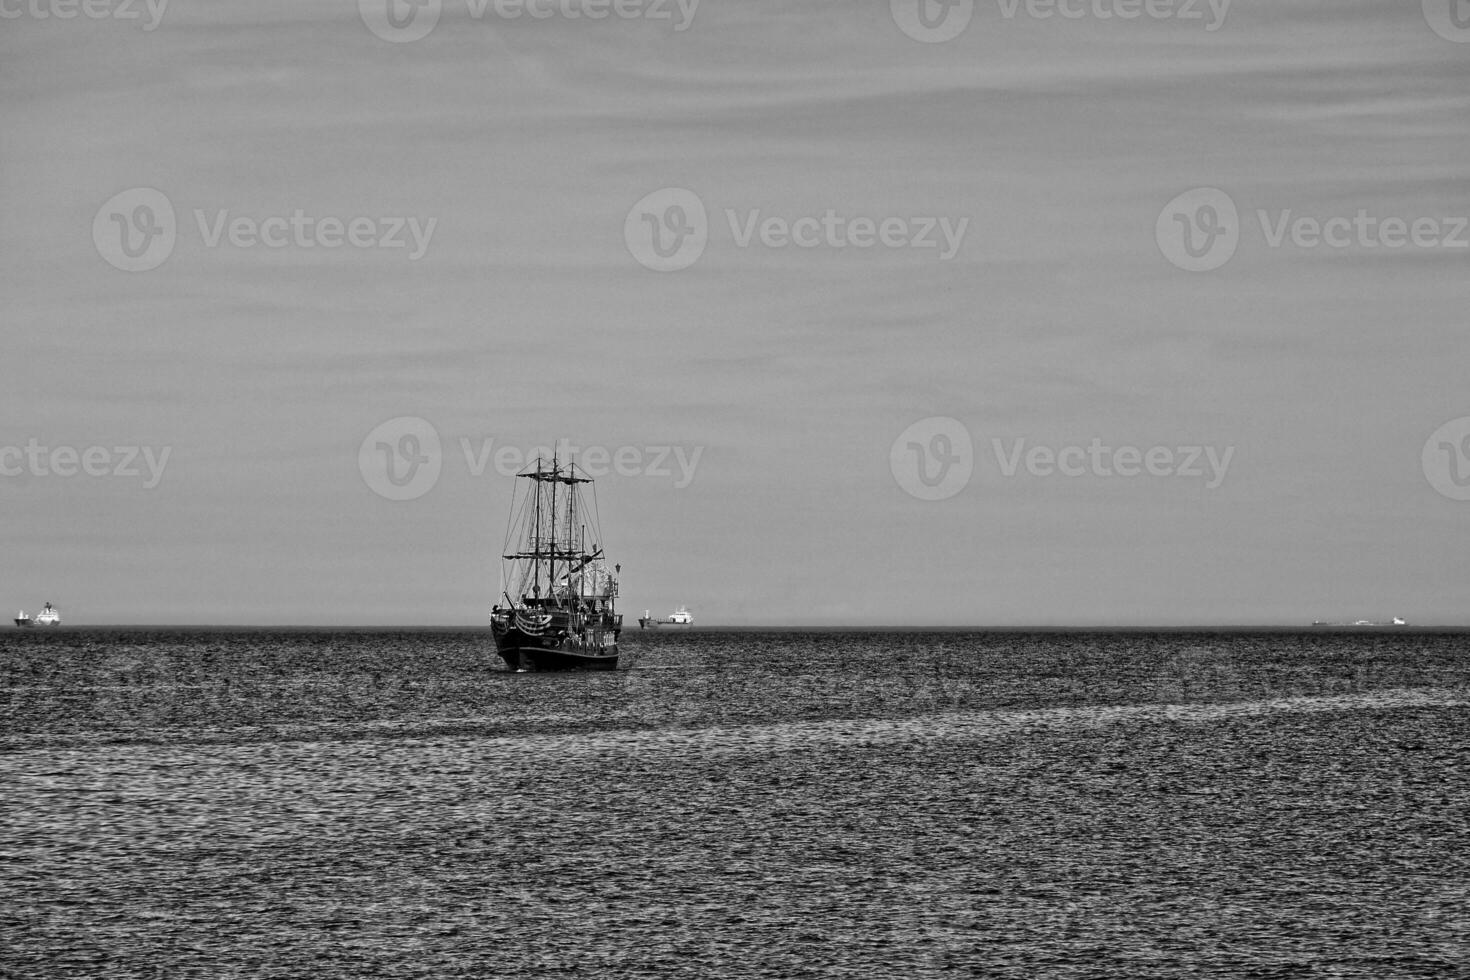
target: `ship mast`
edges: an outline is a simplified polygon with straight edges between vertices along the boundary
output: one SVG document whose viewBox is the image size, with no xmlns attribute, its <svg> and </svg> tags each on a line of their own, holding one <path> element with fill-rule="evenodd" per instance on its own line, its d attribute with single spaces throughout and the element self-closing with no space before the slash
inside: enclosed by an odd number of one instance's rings
<svg viewBox="0 0 1470 980">
<path fill-rule="evenodd" d="M 564 559 L 564 575 L 568 577 L 567 598 L 571 598 L 570 576 L 580 572 L 595 555 L 586 555 L 585 529 L 580 551 L 577 536 L 577 484 L 593 482 L 586 478 L 576 476 L 574 464 L 569 462 L 567 471 L 562 473 L 559 459 L 554 454 L 552 466 L 548 471 L 543 457 L 537 456 L 535 469 L 518 475 L 535 483 L 534 498 L 525 501 L 527 528 L 521 529 L 521 551 L 504 555 L 504 559 L 530 562 L 530 582 L 520 579 L 522 599 L 553 600 L 557 591 L 556 560 L 559 555 Z M 557 483 L 567 483 L 565 495 L 565 522 L 558 512 Z M 544 561 L 547 592 L 541 593 L 542 566 Z M 551 485 L 543 499 L 543 484 Z"/>
<path fill-rule="evenodd" d="M 571 578 L 574 571 L 573 561 L 574 557 L 578 561 L 575 569 L 579 577 L 578 595 L 580 598 L 580 587 L 581 571 L 584 567 L 581 554 L 571 554 L 577 546 L 576 538 L 575 509 L 577 490 L 575 483 L 569 483 L 567 496 L 568 504 L 567 529 L 568 573 L 568 600 L 574 607 L 579 607 L 581 603 L 571 603 Z M 570 457 L 569 451 L 568 472 L 569 477 L 575 477 L 575 469 Z"/>
<path fill-rule="evenodd" d="M 548 589 L 549 597 L 554 599 L 556 587 L 555 570 L 555 560 L 558 541 L 558 526 L 559 522 L 556 507 L 556 485 L 559 472 L 557 458 L 554 451 L 550 497 L 551 545 L 548 561 Z"/>
<path fill-rule="evenodd" d="M 540 509 L 541 485 L 539 479 L 533 480 L 535 488 L 533 506 L 531 544 L 533 579 L 533 596 L 539 597 L 540 551 Z M 536 471 L 539 477 L 541 470 L 541 460 L 538 455 Z"/>
</svg>

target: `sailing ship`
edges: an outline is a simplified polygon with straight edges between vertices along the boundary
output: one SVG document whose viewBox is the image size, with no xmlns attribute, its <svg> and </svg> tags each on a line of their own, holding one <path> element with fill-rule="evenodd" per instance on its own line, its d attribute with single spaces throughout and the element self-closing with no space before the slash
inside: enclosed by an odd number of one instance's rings
<svg viewBox="0 0 1470 980">
<path fill-rule="evenodd" d="M 17 626 L 23 628 L 32 628 L 36 626 L 51 626 L 60 625 L 61 619 L 59 612 L 51 603 L 47 602 L 42 612 L 33 619 L 21 609 L 14 621 Z"/>
<path fill-rule="evenodd" d="M 532 470 L 518 474 L 529 489 L 513 494 L 510 525 L 502 558 L 501 603 L 492 607 L 491 628 L 497 652 L 511 670 L 614 669 L 632 667 L 630 656 L 620 657 L 618 642 L 623 620 L 615 608 L 618 589 L 615 574 L 609 573 L 602 547 L 594 488 L 590 509 L 582 490 L 594 482 L 570 461 L 564 467 L 554 454 L 549 465 L 539 456 Z"/>
<path fill-rule="evenodd" d="M 658 619 L 651 617 L 650 610 L 645 610 L 645 615 L 639 618 L 640 628 L 646 629 L 669 625 L 680 626 L 692 626 L 693 618 L 685 606 L 681 606 L 666 619 Z"/>
</svg>

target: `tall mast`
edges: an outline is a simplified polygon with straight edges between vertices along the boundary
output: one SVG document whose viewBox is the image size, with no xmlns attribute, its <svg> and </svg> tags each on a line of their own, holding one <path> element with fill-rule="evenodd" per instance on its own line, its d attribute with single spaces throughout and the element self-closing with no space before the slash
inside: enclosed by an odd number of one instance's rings
<svg viewBox="0 0 1470 980">
<path fill-rule="evenodd" d="M 535 496 L 533 504 L 532 527 L 532 540 L 533 594 L 539 596 L 540 560 L 540 518 L 541 484 L 539 479 L 533 479 L 534 492 Z M 541 473 L 541 459 L 538 455 L 537 464 L 537 475 Z"/>
<path fill-rule="evenodd" d="M 569 482 L 567 494 L 568 515 L 567 520 L 567 549 L 570 553 L 576 546 L 576 526 L 574 521 L 576 496 L 576 486 L 575 482 Z M 573 556 L 569 554 L 567 566 L 568 570 L 568 598 L 571 599 L 571 576 L 574 570 L 573 559 L 578 563 L 575 567 L 578 571 L 579 577 L 579 585 L 578 594 L 580 598 L 581 571 L 585 568 L 581 563 L 581 554 Z M 575 470 L 569 450 L 568 471 L 568 479 L 575 478 Z M 570 603 L 575 608 L 580 608 L 580 602 Z"/>
<path fill-rule="evenodd" d="M 556 492 L 555 488 L 558 481 L 559 469 L 554 449 L 551 485 L 550 512 L 551 528 L 551 544 L 548 562 L 548 586 L 549 596 L 554 596 L 555 588 L 555 581 L 554 568 L 558 535 L 558 517 L 556 509 Z"/>
<path fill-rule="evenodd" d="M 575 508 L 577 495 L 575 482 L 569 482 L 568 496 L 568 516 L 567 520 L 568 540 L 568 550 L 573 547 L 576 527 L 575 514 Z M 568 478 L 575 478 L 575 468 L 569 458 L 569 467 Z"/>
<path fill-rule="evenodd" d="M 541 482 L 537 480 L 531 480 L 531 491 L 536 497 L 531 502 L 531 572 L 532 592 L 537 592 L 541 586 L 541 566 L 537 565 L 538 558 L 534 556 L 541 550 Z M 537 470 L 541 469 L 541 457 L 537 457 Z"/>
</svg>

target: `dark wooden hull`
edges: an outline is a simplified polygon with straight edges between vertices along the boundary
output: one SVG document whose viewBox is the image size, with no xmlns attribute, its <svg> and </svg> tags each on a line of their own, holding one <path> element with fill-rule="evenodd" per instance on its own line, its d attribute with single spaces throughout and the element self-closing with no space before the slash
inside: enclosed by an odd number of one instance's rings
<svg viewBox="0 0 1470 980">
<path fill-rule="evenodd" d="M 627 669 L 632 666 L 632 658 L 620 653 L 616 633 L 611 634 L 600 644 L 584 644 L 571 637 L 552 635 L 551 630 L 542 635 L 527 634 L 515 626 L 503 627 L 496 623 L 491 629 L 498 654 L 510 670 L 608 670 Z"/>
</svg>

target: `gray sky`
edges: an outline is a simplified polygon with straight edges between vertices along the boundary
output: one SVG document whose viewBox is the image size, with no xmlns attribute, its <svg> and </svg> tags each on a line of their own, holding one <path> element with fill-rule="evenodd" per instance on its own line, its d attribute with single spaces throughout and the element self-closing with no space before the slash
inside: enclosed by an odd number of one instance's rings
<svg viewBox="0 0 1470 980">
<path fill-rule="evenodd" d="M 69 20 L 65 1 L 0 0 L 0 255 L 0 602 L 30 610 L 51 599 L 74 622 L 479 624 L 487 620 L 512 485 L 493 458 L 563 438 L 624 456 L 597 488 L 608 556 L 621 563 L 624 613 L 688 604 L 702 623 L 1081 624 L 1278 623 L 1400 614 L 1425 624 L 1470 622 L 1468 442 L 1470 242 L 1470 32 L 1435 2 L 1245 2 L 1153 7 L 1075 4 L 1070 18 L 1000 0 L 976 3 L 967 26 L 932 2 L 925 23 L 889 2 L 734 2 L 553 6 L 541 20 L 458 0 L 392 26 L 372 0 L 171 0 L 153 30 L 147 5 L 108 0 Z M 680 266 L 657 272 L 650 220 Z"/>
</svg>

